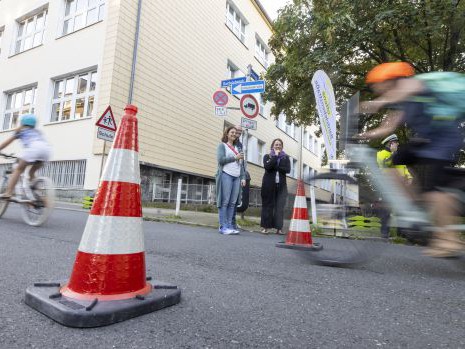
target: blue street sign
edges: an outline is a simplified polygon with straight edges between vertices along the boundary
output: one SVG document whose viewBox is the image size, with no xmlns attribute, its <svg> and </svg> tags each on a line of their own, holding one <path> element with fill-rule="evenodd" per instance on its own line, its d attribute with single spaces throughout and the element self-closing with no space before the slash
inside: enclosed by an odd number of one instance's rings
<svg viewBox="0 0 465 349">
<path fill-rule="evenodd" d="M 256 80 L 258 81 L 253 81 L 236 84 L 231 85 L 231 91 L 233 95 L 242 94 L 246 94 L 261 93 L 265 91 L 265 81 L 263 80 Z"/>
<path fill-rule="evenodd" d="M 226 80 L 222 80 L 221 83 L 221 88 L 225 88 L 233 84 L 242 83 L 242 82 L 246 82 L 246 78 L 245 76 L 243 77 L 235 78 Z"/>
<path fill-rule="evenodd" d="M 250 75 L 251 79 L 255 80 L 259 80 L 259 75 L 252 69 L 250 69 Z"/>
</svg>

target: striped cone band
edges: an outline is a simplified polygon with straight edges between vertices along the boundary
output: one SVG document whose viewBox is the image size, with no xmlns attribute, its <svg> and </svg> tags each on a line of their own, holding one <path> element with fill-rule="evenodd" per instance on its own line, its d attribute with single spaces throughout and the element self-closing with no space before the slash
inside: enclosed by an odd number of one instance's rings
<svg viewBox="0 0 465 349">
<path fill-rule="evenodd" d="M 296 196 L 294 202 L 294 208 L 303 208 L 307 209 L 307 204 L 306 197 L 302 196 Z"/>
<path fill-rule="evenodd" d="M 301 196 L 306 197 L 304 185 L 303 180 L 299 179 L 297 184 L 297 188 L 296 197 L 299 196 Z"/>
<path fill-rule="evenodd" d="M 73 298 L 90 299 L 97 297 L 101 299 L 124 299 L 134 297 L 135 294 L 144 294 L 150 292 L 150 285 L 147 284 L 145 276 L 145 263 L 144 240 L 142 229 L 142 215 L 138 150 L 137 118 L 135 116 L 137 108 L 133 106 L 127 106 L 116 135 L 116 139 L 110 152 L 92 208 L 81 240 L 73 270 L 69 283 L 61 291 L 63 295 Z"/>
<path fill-rule="evenodd" d="M 140 170 L 138 152 L 131 150 L 116 148 L 112 148 L 110 152 L 102 176 L 101 181 L 108 181 L 127 182 L 136 184 L 140 184 Z"/>
<path fill-rule="evenodd" d="M 311 246 L 313 244 L 312 237 L 310 233 L 304 233 L 292 231 L 289 231 L 287 235 L 285 244 L 292 245 L 307 245 Z"/>
<path fill-rule="evenodd" d="M 306 232 L 310 232 L 310 225 L 308 219 L 292 219 L 290 223 L 290 225 L 289 230 L 292 231 L 306 233 Z"/>
<path fill-rule="evenodd" d="M 91 254 L 79 251 L 76 257 L 75 265 L 68 285 L 61 289 L 61 293 L 65 296 L 78 299 L 91 299 L 98 298 L 102 300 L 125 299 L 133 298 L 138 294 L 144 294 L 150 292 L 146 282 L 145 263 L 145 252 L 123 255 Z"/>
<path fill-rule="evenodd" d="M 308 212 L 307 208 L 298 208 L 294 207 L 292 216 L 292 220 L 296 220 L 294 219 L 301 220 L 307 220 L 309 219 Z"/>
<path fill-rule="evenodd" d="M 140 204 L 141 196 L 140 185 L 138 184 L 122 182 L 113 182 L 103 181 L 100 185 L 90 213 L 91 216 L 106 216 L 129 217 L 142 217 L 142 208 Z"/>
</svg>

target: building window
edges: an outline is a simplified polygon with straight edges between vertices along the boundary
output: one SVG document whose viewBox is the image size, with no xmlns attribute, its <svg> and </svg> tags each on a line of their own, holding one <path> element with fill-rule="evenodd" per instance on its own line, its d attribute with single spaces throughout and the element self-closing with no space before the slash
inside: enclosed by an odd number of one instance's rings
<svg viewBox="0 0 465 349">
<path fill-rule="evenodd" d="M 68 34 L 95 23 L 103 20 L 105 8 L 105 0 L 65 0 L 65 12 L 64 14 L 62 36 Z"/>
<path fill-rule="evenodd" d="M 20 116 L 24 114 L 30 113 L 34 113 L 35 104 L 36 98 L 36 94 L 37 88 L 35 86 L 19 90 L 6 94 L 6 106 L 4 115 L 3 120 L 2 129 L 5 130 L 12 129 L 18 126 L 18 121 Z"/>
<path fill-rule="evenodd" d="M 255 50 L 255 56 L 260 63 L 266 68 L 268 68 L 269 64 L 268 60 L 269 58 L 269 54 L 270 50 L 269 49 L 259 37 L 257 35 L 256 39 Z"/>
<path fill-rule="evenodd" d="M 83 73 L 54 81 L 54 87 L 51 116 L 50 121 L 54 122 L 78 119 L 93 116 L 95 97 L 97 75 L 97 71 L 90 71 L 92 72 Z"/>
<path fill-rule="evenodd" d="M 47 9 L 39 11 L 38 13 L 18 22 L 18 27 L 17 36 L 14 47 L 14 55 L 38 46 L 42 44 L 44 31 L 47 15 Z"/>
<path fill-rule="evenodd" d="M 238 67 L 228 60 L 227 64 L 226 79 L 230 79 L 242 77 L 246 76 Z M 225 89 L 229 92 L 231 92 L 231 86 L 229 86 Z M 240 98 L 238 95 L 234 95 L 235 97 L 239 99 Z"/>
<path fill-rule="evenodd" d="M 259 165 L 263 166 L 263 157 L 265 154 L 265 142 L 264 142 L 253 136 L 249 134 L 246 141 L 247 147 L 247 161 Z"/>
<path fill-rule="evenodd" d="M 245 41 L 246 29 L 245 29 L 247 24 L 243 16 L 239 14 L 236 8 L 228 2 L 226 4 L 226 24 L 234 34 L 238 37 L 240 41 L 244 43 Z"/>
<path fill-rule="evenodd" d="M 297 164 L 298 161 L 295 159 L 291 157 L 289 157 L 290 159 L 291 170 L 289 176 L 293 178 L 297 178 L 299 170 Z"/>
</svg>

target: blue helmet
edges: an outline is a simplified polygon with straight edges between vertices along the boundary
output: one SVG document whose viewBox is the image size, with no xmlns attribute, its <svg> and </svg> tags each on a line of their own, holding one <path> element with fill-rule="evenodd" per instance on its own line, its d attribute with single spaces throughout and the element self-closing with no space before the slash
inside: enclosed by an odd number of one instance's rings
<svg viewBox="0 0 465 349">
<path fill-rule="evenodd" d="M 37 117 L 33 114 L 26 114 L 21 117 L 21 121 L 20 122 L 22 126 L 28 126 L 34 128 L 35 128 L 37 121 Z"/>
</svg>

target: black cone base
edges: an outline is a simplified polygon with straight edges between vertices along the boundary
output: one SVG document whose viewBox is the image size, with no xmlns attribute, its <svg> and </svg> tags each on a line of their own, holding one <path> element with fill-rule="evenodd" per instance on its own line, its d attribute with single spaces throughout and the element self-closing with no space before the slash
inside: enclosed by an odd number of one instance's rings
<svg viewBox="0 0 465 349">
<path fill-rule="evenodd" d="M 44 314 L 59 323 L 65 326 L 83 328 L 103 326 L 119 322 L 171 306 L 180 302 L 181 296 L 181 290 L 174 286 L 158 281 L 147 281 L 152 284 L 153 288 L 149 294 L 126 300 L 107 301 L 89 300 L 91 301 L 77 300 L 62 296 L 59 292 L 60 287 L 60 283 L 37 283 L 26 290 L 25 303 L 36 310 Z M 65 285 L 64 281 L 61 285 Z"/>
</svg>

